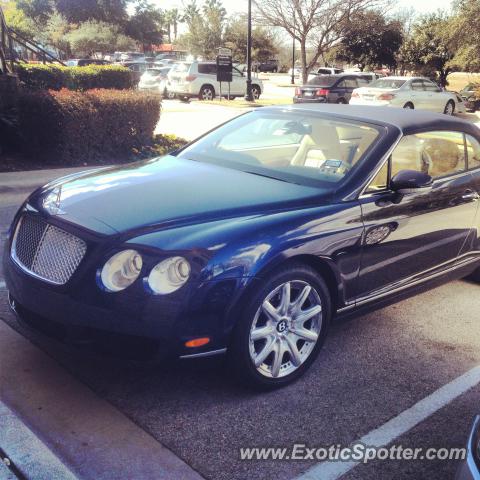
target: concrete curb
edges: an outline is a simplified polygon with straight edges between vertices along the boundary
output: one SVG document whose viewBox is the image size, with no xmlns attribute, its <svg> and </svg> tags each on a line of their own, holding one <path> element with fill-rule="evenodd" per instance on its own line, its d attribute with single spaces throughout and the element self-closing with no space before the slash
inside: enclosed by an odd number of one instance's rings
<svg viewBox="0 0 480 480">
<path fill-rule="evenodd" d="M 30 479 L 45 480 L 74 480 L 77 478 L 53 453 L 15 414 L 7 405 L 0 401 L 0 444 L 9 458 L 25 477 Z"/>
<path fill-rule="evenodd" d="M 25 436 L 30 431 L 42 444 L 45 452 L 51 452 L 73 475 L 86 480 L 136 479 L 149 480 L 202 480 L 201 476 L 184 462 L 107 402 L 99 398 L 95 393 L 75 379 L 51 358 L 0 320 L 0 398 L 8 407 L 1 420 L 11 422 L 7 434 L 19 420 L 26 425 Z M 0 437 L 0 446 L 15 462 L 20 471 L 29 467 L 29 463 L 36 464 L 34 450 L 28 443 L 23 445 L 5 437 Z M 53 479 L 56 470 L 52 470 L 47 478 Z M 26 478 L 44 478 L 35 475 Z"/>
</svg>

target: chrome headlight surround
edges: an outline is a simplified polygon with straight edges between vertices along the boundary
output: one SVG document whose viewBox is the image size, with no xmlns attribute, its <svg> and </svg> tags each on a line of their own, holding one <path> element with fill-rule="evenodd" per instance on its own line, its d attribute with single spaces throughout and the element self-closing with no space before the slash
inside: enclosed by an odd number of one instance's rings
<svg viewBox="0 0 480 480">
<path fill-rule="evenodd" d="M 127 249 L 119 252 L 110 257 L 101 269 L 97 273 L 97 279 L 101 287 L 105 290 L 112 293 L 121 291 L 133 284 L 140 274 L 143 264 L 142 256 L 135 250 L 131 249 Z"/>
<path fill-rule="evenodd" d="M 151 292 L 155 294 L 166 295 L 174 292 L 183 286 L 188 280 L 191 274 L 191 266 L 186 258 L 179 256 L 174 256 L 163 260 L 154 266 L 149 275 L 145 280 L 145 282 Z"/>
</svg>

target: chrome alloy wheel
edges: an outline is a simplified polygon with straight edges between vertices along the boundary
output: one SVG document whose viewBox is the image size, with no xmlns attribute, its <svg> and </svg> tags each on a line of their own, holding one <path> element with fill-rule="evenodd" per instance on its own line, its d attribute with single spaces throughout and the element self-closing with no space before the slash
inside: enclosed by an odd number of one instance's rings
<svg viewBox="0 0 480 480">
<path fill-rule="evenodd" d="M 283 377 L 290 374 L 300 367 L 310 355 L 318 340 L 322 324 L 322 302 L 317 290 L 305 281 L 293 280 L 280 285 L 268 294 L 256 312 L 251 328 L 249 337 L 250 357 L 257 371 L 265 377 L 274 378 Z"/>
</svg>

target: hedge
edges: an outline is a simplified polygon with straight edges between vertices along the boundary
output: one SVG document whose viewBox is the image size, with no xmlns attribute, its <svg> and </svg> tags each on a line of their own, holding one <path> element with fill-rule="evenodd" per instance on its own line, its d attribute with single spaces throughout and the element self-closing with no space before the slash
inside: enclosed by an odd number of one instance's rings
<svg viewBox="0 0 480 480">
<path fill-rule="evenodd" d="M 132 73 L 129 69 L 118 65 L 92 65 L 80 67 L 67 67 L 59 65 L 27 64 L 18 64 L 16 68 L 19 79 L 24 87 L 33 90 L 58 90 L 65 88 L 72 90 L 107 89 L 127 89 L 132 88 L 134 84 Z"/>
<path fill-rule="evenodd" d="M 131 157 L 132 152 L 151 144 L 154 131 L 159 119 L 161 106 L 159 95 L 128 90 L 91 90 L 87 92 L 77 92 L 64 89 L 58 91 L 24 91 L 20 93 L 18 106 L 20 131 L 22 132 L 24 149 L 26 154 L 45 159 L 50 163 L 72 164 L 99 161 L 103 162 L 107 159 L 120 162 Z"/>
</svg>

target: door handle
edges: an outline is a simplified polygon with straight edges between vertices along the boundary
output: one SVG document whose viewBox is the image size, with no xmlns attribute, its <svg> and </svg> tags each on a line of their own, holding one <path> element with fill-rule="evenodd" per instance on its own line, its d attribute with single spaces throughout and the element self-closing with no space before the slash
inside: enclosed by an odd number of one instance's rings
<svg viewBox="0 0 480 480">
<path fill-rule="evenodd" d="M 480 195 L 475 191 L 467 191 L 462 195 L 462 199 L 468 201 L 477 201 L 480 197 Z"/>
</svg>

